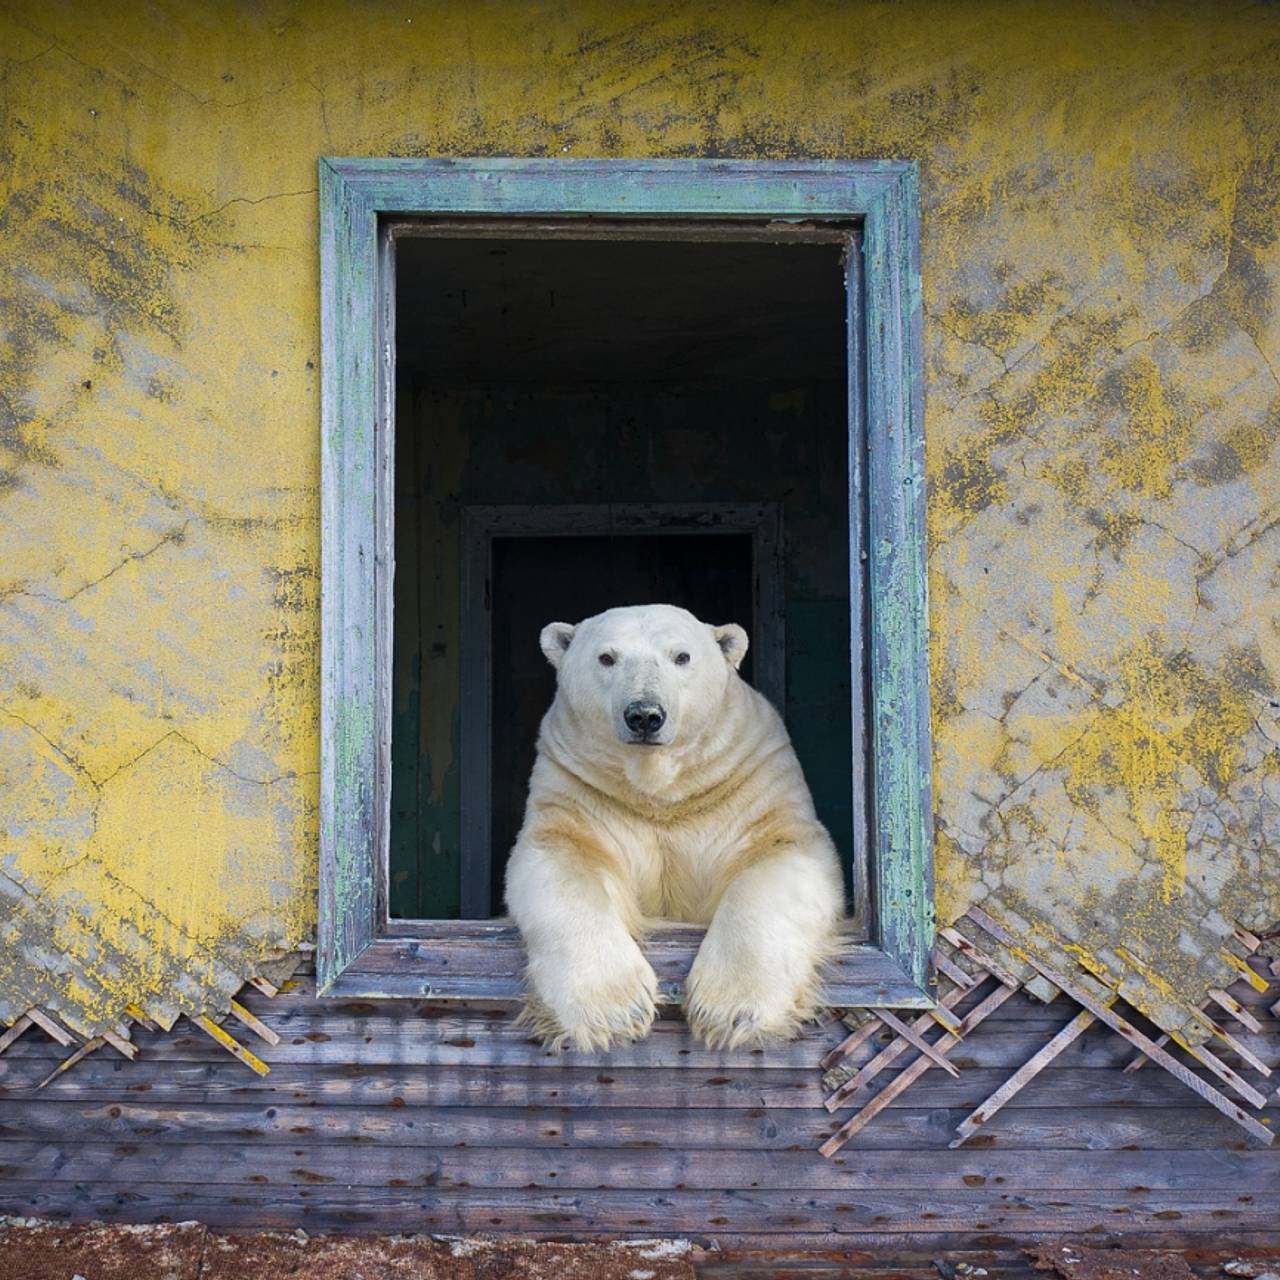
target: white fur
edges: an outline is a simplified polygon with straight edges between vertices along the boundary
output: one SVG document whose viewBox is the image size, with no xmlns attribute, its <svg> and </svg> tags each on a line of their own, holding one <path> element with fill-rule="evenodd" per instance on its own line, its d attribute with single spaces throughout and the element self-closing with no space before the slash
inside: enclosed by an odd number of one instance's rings
<svg viewBox="0 0 1280 1280">
<path fill-rule="evenodd" d="M 542 723 L 525 820 L 511 855 L 506 878 L 507 904 L 527 943 L 529 995 L 524 1016 L 548 1042 L 592 1049 L 644 1035 L 653 1021 L 656 978 L 637 941 L 662 918 L 708 926 L 689 978 L 685 1010 L 696 1033 L 713 1047 L 757 1043 L 792 1035 L 819 1007 L 821 966 L 837 947 L 844 890 L 835 848 L 819 820 L 781 718 L 771 705 L 736 674 L 748 642 L 740 626 L 708 627 L 682 608 L 652 605 L 610 610 L 575 626 L 553 622 L 542 633 L 542 648 L 557 670 L 557 694 Z M 653 745 L 637 745 L 622 716 L 635 700 L 657 701 L 668 713 Z"/>
</svg>

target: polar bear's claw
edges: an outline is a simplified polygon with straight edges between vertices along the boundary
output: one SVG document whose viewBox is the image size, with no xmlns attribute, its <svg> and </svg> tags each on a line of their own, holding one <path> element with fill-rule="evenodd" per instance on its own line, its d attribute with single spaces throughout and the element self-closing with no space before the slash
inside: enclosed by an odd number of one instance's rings
<svg viewBox="0 0 1280 1280">
<path fill-rule="evenodd" d="M 775 976 L 758 970 L 752 973 L 751 966 L 728 972 L 700 958 L 691 974 L 685 1011 L 692 1032 L 713 1050 L 771 1046 L 797 1037 L 805 1023 L 815 1020 L 822 1005 L 820 972 L 815 971 L 789 989 Z"/>
<path fill-rule="evenodd" d="M 717 1007 L 699 1003 L 688 1008 L 687 1015 L 692 1032 L 709 1048 L 716 1050 L 770 1046 L 791 1039 L 797 1034 L 805 1020 L 798 1010 L 766 1018 L 752 1010 L 739 1007 Z"/>
<path fill-rule="evenodd" d="M 518 1024 L 530 1027 L 534 1035 L 556 1053 L 568 1048 L 589 1051 L 603 1051 L 618 1043 L 638 1040 L 648 1033 L 656 1016 L 655 990 L 656 980 L 651 971 L 642 976 L 640 989 L 616 995 L 616 990 L 579 992 L 572 995 L 561 994 L 554 1006 L 534 991 L 528 995 L 517 1020 Z"/>
</svg>

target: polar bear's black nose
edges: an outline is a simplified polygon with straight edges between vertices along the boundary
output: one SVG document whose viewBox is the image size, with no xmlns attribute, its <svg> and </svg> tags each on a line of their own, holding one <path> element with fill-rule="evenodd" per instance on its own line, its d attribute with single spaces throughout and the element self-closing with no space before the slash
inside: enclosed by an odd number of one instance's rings
<svg viewBox="0 0 1280 1280">
<path fill-rule="evenodd" d="M 657 732 L 665 722 L 666 716 L 664 708 L 656 702 L 635 701 L 627 705 L 623 713 L 624 722 L 634 734 L 646 736 Z"/>
</svg>

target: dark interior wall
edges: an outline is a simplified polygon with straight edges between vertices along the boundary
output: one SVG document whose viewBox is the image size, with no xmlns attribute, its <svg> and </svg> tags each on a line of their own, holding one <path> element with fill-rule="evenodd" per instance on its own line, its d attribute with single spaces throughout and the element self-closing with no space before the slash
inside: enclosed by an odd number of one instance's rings
<svg viewBox="0 0 1280 1280">
<path fill-rule="evenodd" d="M 392 910 L 397 916 L 448 917 L 458 913 L 461 511 L 467 505 L 779 503 L 783 513 L 787 675 L 784 714 L 821 814 L 846 858 L 852 855 L 852 769 L 849 715 L 848 525 L 844 291 L 838 245 L 471 242 L 412 239 L 398 247 L 398 341 L 396 651 L 393 759 Z M 532 730 L 527 728 L 517 773 L 531 760 Z M 537 629 L 511 639 L 537 654 Z"/>
</svg>

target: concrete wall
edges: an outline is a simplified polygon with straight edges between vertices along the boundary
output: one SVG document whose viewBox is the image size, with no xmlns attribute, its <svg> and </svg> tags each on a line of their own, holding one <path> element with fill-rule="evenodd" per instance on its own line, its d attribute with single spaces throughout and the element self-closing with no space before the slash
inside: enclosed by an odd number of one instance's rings
<svg viewBox="0 0 1280 1280">
<path fill-rule="evenodd" d="M 1280 580 L 1280 319 L 1280 11 L 1267 6 L 1181 3 L 554 4 L 8 3 L 0 7 L 0 320 L 0 895 L 0 1018 L 40 1002 L 82 1030 L 112 1025 L 131 1002 L 160 1016 L 218 1005 L 269 956 L 313 935 L 316 862 L 318 452 L 316 159 L 321 154 L 917 157 L 922 163 L 939 904 L 948 918 L 979 899 L 1043 948 L 1079 957 L 1172 1027 L 1230 968 L 1221 951 L 1234 920 L 1258 929 L 1280 917 L 1280 646 L 1275 609 Z"/>
</svg>

